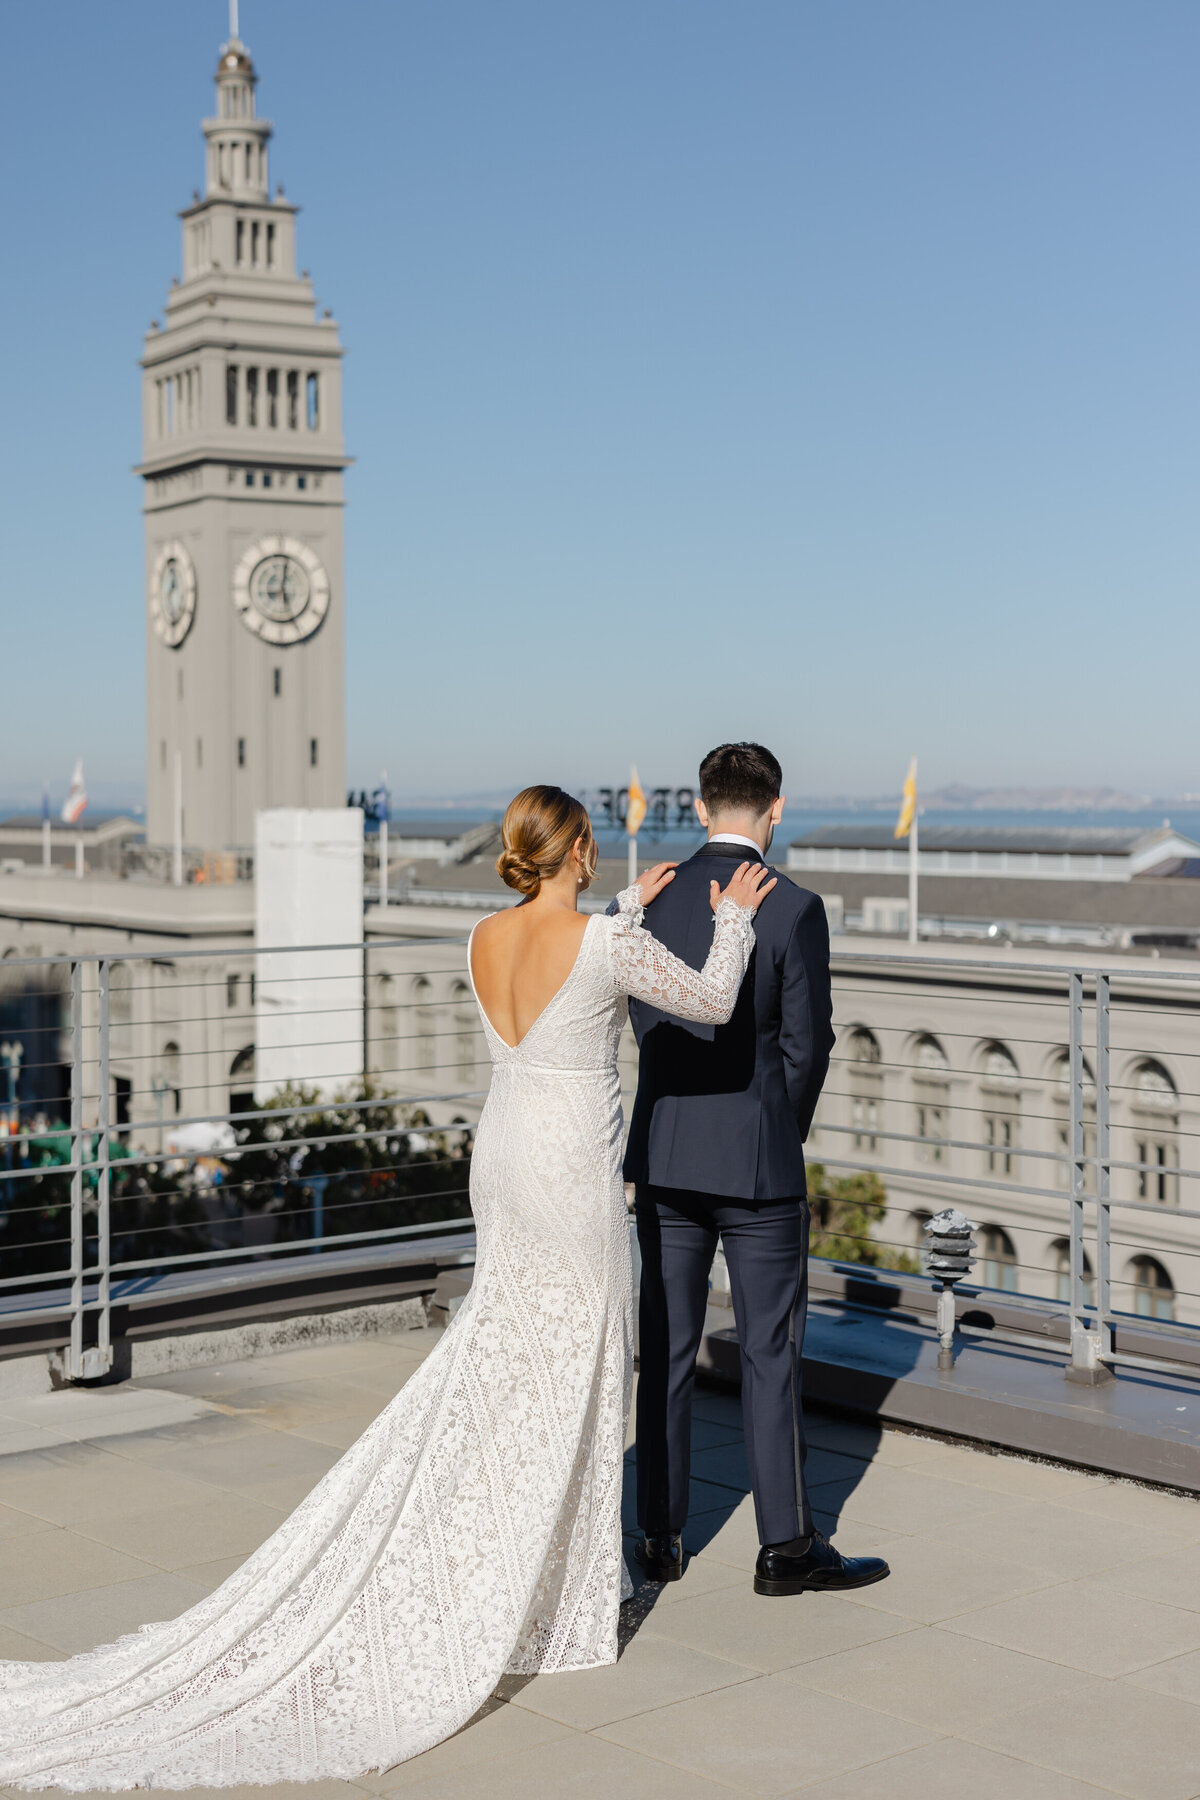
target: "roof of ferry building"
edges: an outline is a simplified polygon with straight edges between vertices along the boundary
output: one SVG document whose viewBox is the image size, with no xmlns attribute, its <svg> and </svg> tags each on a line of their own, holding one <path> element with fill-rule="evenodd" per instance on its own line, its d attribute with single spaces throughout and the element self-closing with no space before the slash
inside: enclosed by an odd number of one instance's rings
<svg viewBox="0 0 1200 1800">
<path fill-rule="evenodd" d="M 1029 826 L 1014 827 L 939 825 L 920 821 L 920 848 L 934 850 L 1126 856 L 1159 843 L 1193 843 L 1168 825 L 1142 828 Z M 883 849 L 900 845 L 891 823 L 853 823 L 820 826 L 791 841 L 792 848 Z"/>
</svg>

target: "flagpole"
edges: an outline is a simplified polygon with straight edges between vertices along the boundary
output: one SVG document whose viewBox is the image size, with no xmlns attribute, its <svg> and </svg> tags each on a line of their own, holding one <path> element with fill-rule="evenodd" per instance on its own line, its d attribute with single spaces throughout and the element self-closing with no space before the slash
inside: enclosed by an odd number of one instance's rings
<svg viewBox="0 0 1200 1800">
<path fill-rule="evenodd" d="M 908 904 L 908 941 L 912 946 L 918 943 L 918 896 L 919 874 L 918 819 L 919 806 L 915 803 L 909 837 Z M 917 762 L 914 757 L 912 766 L 915 781 Z"/>
<path fill-rule="evenodd" d="M 387 773 L 384 769 L 381 774 L 381 785 L 384 797 L 378 823 L 379 893 L 379 910 L 385 910 L 388 904 L 389 864 L 388 813 L 390 804 L 387 789 Z"/>
<path fill-rule="evenodd" d="M 627 885 L 632 886 L 636 883 L 638 874 L 638 833 L 647 811 L 645 797 L 635 765 L 631 765 L 630 783 L 627 792 L 627 802 L 625 822 L 628 840 Z"/>
<path fill-rule="evenodd" d="M 49 810 L 49 792 L 47 783 L 44 787 L 42 826 L 42 861 L 44 870 L 48 870 L 52 867 L 51 828 Z"/>
</svg>

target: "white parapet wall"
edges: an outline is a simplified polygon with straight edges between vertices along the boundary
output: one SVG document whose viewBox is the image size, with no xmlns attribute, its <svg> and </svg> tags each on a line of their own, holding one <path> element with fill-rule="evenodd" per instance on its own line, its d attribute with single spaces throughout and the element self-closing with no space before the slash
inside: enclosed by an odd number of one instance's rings
<svg viewBox="0 0 1200 1800">
<path fill-rule="evenodd" d="M 317 1089 L 319 1096 L 332 1098 L 363 1075 L 363 813 L 358 809 L 280 809 L 260 811 L 256 817 L 255 887 L 256 891 L 256 1100 L 261 1106 L 286 1084 Z"/>
</svg>

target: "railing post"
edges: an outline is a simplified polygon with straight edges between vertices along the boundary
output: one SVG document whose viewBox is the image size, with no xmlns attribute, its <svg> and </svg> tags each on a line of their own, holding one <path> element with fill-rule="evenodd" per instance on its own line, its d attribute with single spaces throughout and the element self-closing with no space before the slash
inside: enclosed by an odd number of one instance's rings
<svg viewBox="0 0 1200 1800">
<path fill-rule="evenodd" d="M 1095 1322 L 1100 1358 L 1106 1361 L 1113 1353 L 1110 1226 L 1111 1220 L 1110 1069 L 1110 1028 L 1111 1006 L 1110 979 L 1106 973 L 1096 976 L 1096 1155 L 1096 1305 Z"/>
<path fill-rule="evenodd" d="M 68 1369 L 70 1380 L 80 1379 L 83 1374 L 83 1271 L 84 1265 L 83 1168 L 84 1156 L 83 1101 L 84 1066 L 83 1049 L 83 963 L 73 958 L 70 965 L 71 1037 L 70 1138 L 72 1169 L 70 1195 L 71 1285 L 70 1339 Z"/>
<path fill-rule="evenodd" d="M 97 1186 L 97 1293 L 98 1329 L 96 1345 L 81 1350 L 77 1379 L 95 1380 L 107 1373 L 112 1364 L 110 1271 L 111 1259 L 110 1232 L 110 1088 L 111 968 L 108 958 L 100 958 L 97 974 L 98 1031 L 97 1145 L 95 1159 Z"/>
<path fill-rule="evenodd" d="M 1069 1139 L 1071 1176 L 1069 1210 L 1070 1357 L 1065 1373 L 1068 1380 L 1093 1385 L 1110 1377 L 1103 1363 L 1101 1337 L 1089 1312 L 1086 1293 L 1084 1223 L 1089 1163 L 1085 1133 L 1085 1068 L 1083 1050 L 1083 975 L 1073 970 L 1069 977 Z"/>
</svg>

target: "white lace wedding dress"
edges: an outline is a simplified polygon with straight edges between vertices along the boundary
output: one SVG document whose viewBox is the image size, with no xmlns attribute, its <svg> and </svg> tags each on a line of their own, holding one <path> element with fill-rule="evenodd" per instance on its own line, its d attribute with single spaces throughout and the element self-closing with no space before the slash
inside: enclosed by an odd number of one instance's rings
<svg viewBox="0 0 1200 1800">
<path fill-rule="evenodd" d="M 61 1663 L 0 1663 L 0 1787 L 76 1789 L 180 1788 L 354 1777 L 389 1767 L 438 1743 L 468 1721 L 506 1672 L 576 1671 L 616 1660 L 618 1603 L 630 1590 L 621 1550 L 621 1475 L 631 1367 L 631 1293 L 628 1222 L 619 1167 L 621 1117 L 616 1052 L 630 994 L 690 1020 L 728 1019 L 753 947 L 752 913 L 722 900 L 704 971 L 689 969 L 641 928 L 640 893 L 630 888 L 616 917 L 590 917 L 572 973 L 516 1048 L 482 1019 L 495 1067 L 470 1170 L 479 1252 L 473 1287 L 433 1352 L 383 1412 L 270 1539 L 213 1593 L 180 1616 Z"/>
</svg>

